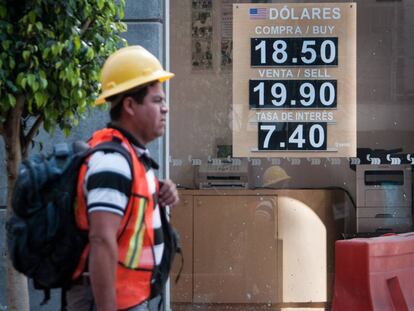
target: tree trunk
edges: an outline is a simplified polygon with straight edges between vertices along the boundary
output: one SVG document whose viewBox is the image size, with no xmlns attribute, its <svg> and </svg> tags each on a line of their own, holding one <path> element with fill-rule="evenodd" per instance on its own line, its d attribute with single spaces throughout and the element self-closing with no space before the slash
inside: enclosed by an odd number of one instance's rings
<svg viewBox="0 0 414 311">
<path fill-rule="evenodd" d="M 21 127 L 21 117 L 25 101 L 24 96 L 18 96 L 15 108 L 12 110 L 6 122 L 4 129 L 5 133 L 4 138 L 7 163 L 7 172 L 8 176 L 7 181 L 7 210 L 6 217 L 9 217 L 11 212 L 12 190 L 17 177 L 18 170 L 18 166 L 22 158 L 22 154 L 20 137 Z M 8 258 L 6 267 L 7 273 L 7 284 L 8 306 L 8 310 L 15 311 L 29 311 L 29 299 L 27 278 L 23 275 L 17 272 L 13 267 L 9 259 Z"/>
</svg>

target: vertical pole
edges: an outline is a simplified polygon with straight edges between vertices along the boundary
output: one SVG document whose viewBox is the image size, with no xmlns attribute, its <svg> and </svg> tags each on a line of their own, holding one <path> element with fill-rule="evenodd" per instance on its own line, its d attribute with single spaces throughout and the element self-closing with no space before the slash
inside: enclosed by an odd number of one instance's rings
<svg viewBox="0 0 414 311">
<path fill-rule="evenodd" d="M 166 70 L 169 71 L 170 69 L 170 11 L 170 0 L 164 0 L 164 54 L 164 65 Z M 170 173 L 169 169 L 170 147 L 170 113 L 167 117 L 166 129 L 164 139 L 164 162 L 165 178 L 169 178 Z M 171 297 L 170 290 L 171 292 L 170 279 L 168 279 L 164 293 L 164 300 L 163 311 L 171 311 L 170 301 Z M 170 112 L 170 85 L 168 80 L 165 85 L 165 92 L 166 96 L 167 106 Z M 167 216 L 169 213 L 168 209 Z M 168 207 L 165 208 L 170 209 Z"/>
</svg>

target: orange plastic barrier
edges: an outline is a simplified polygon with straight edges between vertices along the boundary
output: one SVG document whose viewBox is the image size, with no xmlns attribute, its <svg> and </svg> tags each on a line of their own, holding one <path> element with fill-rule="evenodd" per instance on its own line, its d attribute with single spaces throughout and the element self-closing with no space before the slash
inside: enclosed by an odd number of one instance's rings
<svg viewBox="0 0 414 311">
<path fill-rule="evenodd" d="M 402 311 L 414 310 L 414 232 L 402 234 L 372 238 L 359 238 L 337 241 L 335 247 L 335 284 L 332 311 Z"/>
</svg>

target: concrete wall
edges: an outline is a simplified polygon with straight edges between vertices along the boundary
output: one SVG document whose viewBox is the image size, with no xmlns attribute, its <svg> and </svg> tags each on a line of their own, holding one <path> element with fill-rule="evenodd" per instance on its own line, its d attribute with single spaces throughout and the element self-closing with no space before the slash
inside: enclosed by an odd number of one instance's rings
<svg viewBox="0 0 414 311">
<path fill-rule="evenodd" d="M 6 283 L 3 276 L 5 276 L 5 267 L 3 263 L 4 263 L 6 258 L 5 247 L 5 210 L 3 205 L 0 210 L 0 276 L 2 276 L 0 280 L 0 310 L 5 310 L 6 306 Z"/>
<path fill-rule="evenodd" d="M 128 32 L 123 35 L 127 40 L 129 45 L 139 44 L 145 47 L 161 60 L 163 57 L 163 32 L 164 0 L 127 0 L 126 4 L 124 21 L 128 24 Z M 66 138 L 61 131 L 58 131 L 52 136 L 42 131 L 35 140 L 42 143 L 46 153 L 52 149 L 53 144 L 64 141 L 71 141 L 81 139 L 85 140 L 96 130 L 105 126 L 109 120 L 107 111 L 103 111 L 100 109 L 92 109 L 80 123 L 78 127 L 73 130 L 69 138 Z M 4 238 L 5 234 L 4 232 L 5 210 L 1 208 L 5 206 L 6 202 L 6 189 L 7 185 L 4 149 L 3 141 L 0 139 L 0 311 L 6 309 L 6 280 L 4 268 L 4 259 L 5 249 Z M 31 290 L 31 311 L 46 311 L 59 310 L 60 302 L 60 293 L 57 291 L 52 293 L 52 299 L 48 305 L 44 306 L 39 305 L 43 297 L 42 292 Z M 164 161 L 163 156 L 163 149 L 164 143 L 162 139 L 159 139 L 148 146 L 153 157 L 162 165 Z M 161 166 L 159 176 L 163 175 L 163 167 Z"/>
</svg>

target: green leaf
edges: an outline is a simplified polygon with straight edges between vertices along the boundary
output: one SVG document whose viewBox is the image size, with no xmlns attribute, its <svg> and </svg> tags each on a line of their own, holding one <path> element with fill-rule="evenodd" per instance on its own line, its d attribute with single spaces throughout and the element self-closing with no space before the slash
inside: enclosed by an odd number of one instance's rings
<svg viewBox="0 0 414 311">
<path fill-rule="evenodd" d="M 5 41 L 1 41 L 3 42 L 1 43 L 4 50 L 8 50 L 9 49 L 12 42 L 13 41 L 7 40 L 3 40 Z"/>
<path fill-rule="evenodd" d="M 46 132 L 50 132 L 52 130 L 52 126 L 51 121 L 49 118 L 45 118 L 44 123 L 43 121 L 43 126 L 46 131 Z"/>
<path fill-rule="evenodd" d="M 35 75 L 31 74 L 28 74 L 27 77 L 27 84 L 31 87 L 33 87 L 33 85 L 36 79 Z"/>
<path fill-rule="evenodd" d="M 33 112 L 33 106 L 32 108 L 33 102 L 33 98 L 31 97 L 30 96 L 27 100 L 28 107 L 28 111 L 31 115 Z"/>
<path fill-rule="evenodd" d="M 94 57 L 94 53 L 93 49 L 89 48 L 88 49 L 86 55 L 87 60 L 89 60 L 89 61 L 93 59 Z"/>
<path fill-rule="evenodd" d="M 34 93 L 35 92 L 38 90 L 39 90 L 40 85 L 39 82 L 38 82 L 35 80 L 32 85 L 32 89 Z"/>
<path fill-rule="evenodd" d="M 64 48 L 64 44 L 63 44 L 60 42 L 57 43 L 58 50 L 58 54 L 61 55 Z"/>
<path fill-rule="evenodd" d="M 19 73 L 16 80 L 16 84 L 19 86 L 24 89 L 26 86 L 27 80 L 24 73 L 20 72 L 22 73 Z"/>
<path fill-rule="evenodd" d="M 10 57 L 9 60 L 9 65 L 10 69 L 14 69 L 15 67 L 15 60 L 14 59 Z"/>
<path fill-rule="evenodd" d="M 119 13 L 119 18 L 121 21 L 124 17 L 124 11 L 121 10 Z"/>
<path fill-rule="evenodd" d="M 41 31 L 43 30 L 43 24 L 39 21 L 40 22 L 36 22 L 35 25 L 38 30 Z"/>
<path fill-rule="evenodd" d="M 4 5 L 0 5 L 0 18 L 4 19 L 7 15 L 7 10 L 5 6 Z"/>
<path fill-rule="evenodd" d="M 70 135 L 71 129 L 70 127 L 66 126 L 63 128 L 63 132 L 66 138 L 67 137 Z"/>
<path fill-rule="evenodd" d="M 71 83 L 72 87 L 75 87 L 77 84 L 77 80 L 73 74 L 70 78 Z"/>
<path fill-rule="evenodd" d="M 42 52 L 42 56 L 45 61 L 47 59 L 50 52 L 50 49 L 49 48 L 45 48 Z"/>
<path fill-rule="evenodd" d="M 40 85 L 42 89 L 46 89 L 48 85 L 48 81 L 44 78 L 40 77 Z"/>
<path fill-rule="evenodd" d="M 36 17 L 36 12 L 34 11 L 30 11 L 32 12 L 29 12 L 28 16 L 27 14 L 30 23 L 33 24 L 35 23 Z"/>
<path fill-rule="evenodd" d="M 102 9 L 104 5 L 104 0 L 97 0 L 97 6 L 99 10 L 103 10 Z"/>
<path fill-rule="evenodd" d="M 62 81 L 66 80 L 66 74 L 65 70 L 61 70 L 60 72 L 59 70 L 59 79 L 64 80 Z"/>
<path fill-rule="evenodd" d="M 62 97 L 66 97 L 66 99 L 69 95 L 68 89 L 66 87 L 62 86 L 58 89 L 60 89 L 60 94 Z"/>
<path fill-rule="evenodd" d="M 27 62 L 30 56 L 30 51 L 25 50 L 24 52 L 23 50 L 22 56 L 24 61 Z"/>
<path fill-rule="evenodd" d="M 51 46 L 52 55 L 55 56 L 57 56 L 59 51 L 59 49 L 57 45 L 55 44 Z"/>
<path fill-rule="evenodd" d="M 46 79 L 46 74 L 43 70 L 39 70 L 38 74 L 39 74 L 40 79 L 42 79 L 46 80 L 47 78 Z"/>
<path fill-rule="evenodd" d="M 16 103 L 16 98 L 11 94 L 7 94 L 8 102 L 11 107 L 15 107 Z"/>
<path fill-rule="evenodd" d="M 36 94 L 35 92 L 35 101 L 37 105 L 38 108 L 42 108 L 46 105 L 47 101 L 47 97 L 45 93 L 41 92 L 37 92 Z"/>
<path fill-rule="evenodd" d="M 74 42 L 75 50 L 77 51 L 79 50 L 81 46 L 81 42 L 79 36 L 75 36 L 74 38 Z"/>
</svg>

